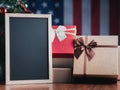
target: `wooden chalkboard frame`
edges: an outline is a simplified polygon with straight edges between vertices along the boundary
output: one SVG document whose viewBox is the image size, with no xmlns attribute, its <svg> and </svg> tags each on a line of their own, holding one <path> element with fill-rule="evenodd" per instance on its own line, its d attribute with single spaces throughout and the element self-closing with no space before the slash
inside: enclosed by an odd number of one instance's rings
<svg viewBox="0 0 120 90">
<path fill-rule="evenodd" d="M 6 14 L 5 15 L 5 31 L 6 29 L 5 34 L 6 41 L 5 39 L 6 51 L 6 84 L 25 84 L 40 83 L 52 83 L 53 79 L 51 78 L 53 77 L 52 74 L 52 51 L 51 40 L 50 36 L 51 32 L 50 33 L 51 27 L 51 15 L 49 14 L 21 14 L 15 13 L 17 14 L 13 13 L 8 13 Z M 48 27 L 48 33 L 45 35 L 48 36 L 48 56 L 49 54 L 48 59 L 49 59 L 47 64 L 45 65 L 48 65 L 48 74 L 49 72 L 48 76 L 49 78 L 37 80 L 11 80 L 10 77 L 11 74 L 9 73 L 11 73 L 10 68 L 10 64 L 11 66 L 10 61 L 11 61 L 10 58 L 10 42 L 11 44 L 10 37 L 10 30 L 11 32 L 10 27 L 10 20 L 11 16 L 13 19 L 14 17 L 17 18 L 22 18 L 20 17 L 25 18 L 46 18 L 48 21 L 47 25 Z M 29 25 L 28 27 L 30 27 Z"/>
</svg>

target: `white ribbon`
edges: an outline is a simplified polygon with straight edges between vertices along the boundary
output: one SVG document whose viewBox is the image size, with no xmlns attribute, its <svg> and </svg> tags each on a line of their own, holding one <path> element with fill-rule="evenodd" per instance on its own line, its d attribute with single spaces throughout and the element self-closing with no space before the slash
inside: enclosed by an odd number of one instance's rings
<svg viewBox="0 0 120 90">
<path fill-rule="evenodd" d="M 76 30 L 76 28 L 72 28 L 68 29 L 64 26 L 58 26 L 58 28 L 54 30 L 52 30 L 52 42 L 54 40 L 55 36 L 56 33 L 58 39 L 59 39 L 60 42 L 67 38 L 66 34 L 72 35 L 75 36 L 76 34 L 77 33 L 68 32 L 66 31 L 71 31 Z"/>
</svg>

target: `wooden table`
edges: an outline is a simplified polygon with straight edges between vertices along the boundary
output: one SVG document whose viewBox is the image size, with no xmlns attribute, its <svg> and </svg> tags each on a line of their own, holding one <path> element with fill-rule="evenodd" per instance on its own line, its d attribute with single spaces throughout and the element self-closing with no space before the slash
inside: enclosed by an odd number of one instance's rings
<svg viewBox="0 0 120 90">
<path fill-rule="evenodd" d="M 48 84 L 36 84 L 22 85 L 3 85 L 5 84 L 1 85 L 0 86 L 0 90 L 120 90 L 120 81 L 116 82 L 118 83 L 110 84 L 79 84 L 81 83 L 77 84 L 79 83 L 75 84 L 74 83 L 72 84 L 64 84 L 60 83 Z"/>
</svg>

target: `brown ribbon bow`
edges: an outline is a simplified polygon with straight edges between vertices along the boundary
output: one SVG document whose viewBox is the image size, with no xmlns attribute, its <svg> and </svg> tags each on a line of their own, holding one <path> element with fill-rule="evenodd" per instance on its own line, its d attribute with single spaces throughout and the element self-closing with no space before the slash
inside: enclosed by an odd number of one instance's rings
<svg viewBox="0 0 120 90">
<path fill-rule="evenodd" d="M 74 54 L 77 59 L 78 59 L 84 50 L 85 50 L 85 52 L 88 58 L 88 60 L 90 60 L 94 57 L 95 53 L 93 50 L 93 48 L 97 47 L 97 41 L 96 43 L 93 39 L 89 44 L 85 45 L 85 43 L 82 37 L 79 38 L 77 38 L 74 42 L 74 48 L 75 46 L 74 53 L 76 54 Z"/>
</svg>

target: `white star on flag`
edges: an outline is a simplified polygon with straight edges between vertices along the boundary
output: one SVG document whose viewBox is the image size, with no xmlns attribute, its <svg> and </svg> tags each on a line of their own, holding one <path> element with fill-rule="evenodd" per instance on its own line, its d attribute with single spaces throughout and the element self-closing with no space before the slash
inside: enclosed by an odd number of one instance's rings
<svg viewBox="0 0 120 90">
<path fill-rule="evenodd" d="M 48 13 L 52 15 L 55 13 L 51 10 L 49 10 Z"/>
<path fill-rule="evenodd" d="M 35 7 L 36 5 L 34 1 L 32 4 L 32 7 Z"/>
<path fill-rule="evenodd" d="M 37 10 L 36 13 L 37 14 L 41 14 L 41 10 Z"/>
<path fill-rule="evenodd" d="M 46 8 L 48 6 L 46 2 L 43 2 L 42 4 L 43 8 Z"/>
<path fill-rule="evenodd" d="M 58 6 L 59 8 L 59 3 L 58 2 L 53 5 L 57 8 Z"/>
<path fill-rule="evenodd" d="M 58 18 L 55 18 L 54 21 L 57 25 L 59 22 L 60 22 Z"/>
</svg>

